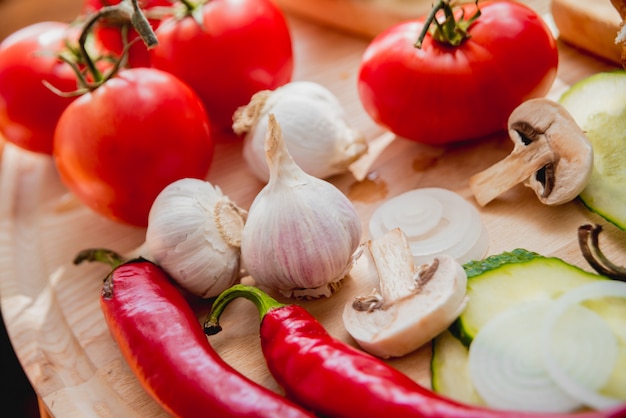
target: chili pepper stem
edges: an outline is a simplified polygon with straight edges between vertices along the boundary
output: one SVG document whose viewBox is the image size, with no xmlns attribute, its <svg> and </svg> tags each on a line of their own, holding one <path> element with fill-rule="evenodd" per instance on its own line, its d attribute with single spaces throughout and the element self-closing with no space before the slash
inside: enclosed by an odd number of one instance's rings
<svg viewBox="0 0 626 418">
<path fill-rule="evenodd" d="M 126 260 L 119 254 L 111 250 L 103 248 L 91 248 L 80 251 L 74 258 L 73 263 L 76 265 L 80 264 L 85 261 L 92 262 L 97 261 L 108 265 L 112 267 L 113 269 L 124 263 Z"/>
<path fill-rule="evenodd" d="M 259 312 L 260 320 L 271 310 L 282 307 L 286 305 L 279 302 L 267 294 L 257 287 L 240 284 L 236 284 L 223 292 L 213 302 L 211 310 L 204 322 L 204 332 L 208 335 L 214 335 L 220 332 L 222 328 L 219 323 L 219 318 L 229 303 L 237 298 L 242 297 L 254 303 Z"/>
</svg>

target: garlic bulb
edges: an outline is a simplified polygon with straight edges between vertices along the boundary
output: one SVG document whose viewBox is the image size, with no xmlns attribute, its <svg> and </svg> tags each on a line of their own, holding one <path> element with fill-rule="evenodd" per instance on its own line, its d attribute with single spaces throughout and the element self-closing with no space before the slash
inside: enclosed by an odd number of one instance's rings
<svg viewBox="0 0 626 418">
<path fill-rule="evenodd" d="M 214 297 L 235 283 L 240 278 L 240 251 L 241 233 L 245 222 L 246 212 L 238 207 L 216 187 L 208 182 L 197 179 L 186 178 L 174 182 L 164 188 L 155 200 L 150 211 L 146 237 L 146 246 L 151 259 L 160 266 L 183 288 L 194 294 L 205 298 Z"/>
<path fill-rule="evenodd" d="M 243 265 L 257 284 L 276 290 L 288 297 L 312 297 L 330 296 L 352 267 L 354 251 L 358 248 L 361 237 L 361 223 L 353 205 L 343 193 L 330 183 L 305 173 L 293 160 L 284 143 L 280 128 L 274 115 L 270 113 L 265 151 L 270 173 L 269 181 L 252 202 L 243 231 L 241 246 Z"/>
<path fill-rule="evenodd" d="M 233 128 L 237 134 L 246 134 L 244 140 L 243 157 L 253 174 L 264 182 L 268 182 L 269 172 L 265 155 L 265 138 L 268 127 L 268 114 L 273 113 L 280 122 L 287 148 L 295 162 L 307 173 L 319 178 L 325 178 L 348 171 L 348 166 L 367 152 L 367 144 L 362 134 L 348 126 L 344 118 L 344 112 L 337 98 L 322 85 L 307 81 L 294 81 L 272 91 L 266 90 L 256 93 L 248 105 L 241 108 L 235 113 Z"/>
</svg>

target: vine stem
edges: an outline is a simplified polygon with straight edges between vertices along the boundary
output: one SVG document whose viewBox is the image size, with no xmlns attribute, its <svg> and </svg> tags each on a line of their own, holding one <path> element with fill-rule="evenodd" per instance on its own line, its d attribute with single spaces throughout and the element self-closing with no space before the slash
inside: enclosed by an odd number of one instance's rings
<svg viewBox="0 0 626 418">
<path fill-rule="evenodd" d="M 101 8 L 89 18 L 83 27 L 79 39 L 79 49 L 82 60 L 96 83 L 89 88 L 92 89 L 107 79 L 112 75 L 106 77 L 100 72 L 88 52 L 86 46 L 88 37 L 91 32 L 94 25 L 103 18 L 113 18 L 123 21 L 128 21 L 135 29 L 144 43 L 148 48 L 152 48 L 158 44 L 158 40 L 153 30 L 141 9 L 137 0 L 124 0 L 118 4 Z M 126 56 L 129 45 L 127 45 L 122 55 Z M 116 65 L 114 69 L 116 72 L 120 65 Z M 90 86 L 85 81 L 85 85 Z"/>
<path fill-rule="evenodd" d="M 476 7 L 476 13 L 468 19 L 465 18 L 465 12 L 462 8 L 462 13 L 458 20 L 455 19 L 453 8 L 463 3 L 461 2 L 452 4 L 451 0 L 438 0 L 427 16 L 418 38 L 414 45 L 419 50 L 422 46 L 426 35 L 431 29 L 434 24 L 437 27 L 431 31 L 434 39 L 444 44 L 457 47 L 465 40 L 470 37 L 468 30 L 471 25 L 480 17 L 481 13 L 480 9 L 478 5 L 479 0 L 472 0 Z M 440 11 L 444 12 L 445 18 L 442 23 L 437 19 L 437 15 Z"/>
<path fill-rule="evenodd" d="M 431 26 L 434 20 L 436 22 L 436 16 L 439 11 L 443 9 L 445 0 L 439 0 L 431 10 L 428 15 L 425 21 L 421 31 L 415 45 L 416 48 L 420 49 L 423 43 L 423 41 Z"/>
</svg>

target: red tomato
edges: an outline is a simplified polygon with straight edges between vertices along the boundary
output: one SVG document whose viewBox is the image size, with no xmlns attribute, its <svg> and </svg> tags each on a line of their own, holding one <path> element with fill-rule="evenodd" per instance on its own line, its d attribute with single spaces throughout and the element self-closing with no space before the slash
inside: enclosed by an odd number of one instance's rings
<svg viewBox="0 0 626 418">
<path fill-rule="evenodd" d="M 154 66 L 177 76 L 190 85 L 203 100 L 214 128 L 231 133 L 232 117 L 238 107 L 247 104 L 254 93 L 266 89 L 274 89 L 290 81 L 293 73 L 293 59 L 290 32 L 280 9 L 268 0 L 213 0 L 202 6 L 202 26 L 191 15 L 179 20 L 163 21 L 157 32 L 159 43 L 151 52 Z"/>
<path fill-rule="evenodd" d="M 184 177 L 205 178 L 211 164 L 214 147 L 205 110 L 197 95 L 185 84 L 172 75 L 155 69 L 137 68 L 123 71 L 91 92 L 81 96 L 68 107 L 59 120 L 55 134 L 54 154 L 59 173 L 65 185 L 87 206 L 108 218 L 139 226 L 146 226 L 151 205 L 158 193 L 169 183 Z"/>
<path fill-rule="evenodd" d="M 8 36 L 0 45 L 0 132 L 11 142 L 22 148 L 39 153 L 51 154 L 54 130 L 58 119 L 65 108 L 72 102 L 73 98 L 64 98 L 53 92 L 43 84 L 44 80 L 63 92 L 77 90 L 77 79 L 70 67 L 56 57 L 65 48 L 65 40 L 71 31 L 66 23 L 56 22 L 41 22 L 23 28 Z"/>
<path fill-rule="evenodd" d="M 93 31 L 95 39 L 99 47 L 105 51 L 109 51 L 118 56 L 123 52 L 124 44 L 122 28 L 125 24 L 108 19 L 101 19 L 95 26 Z M 150 54 L 146 46 L 142 41 L 137 39 L 140 35 L 131 27 L 129 27 L 127 38 L 128 42 L 138 40 L 130 48 L 128 54 L 128 67 L 151 67 Z M 90 14 L 96 12 L 104 7 L 119 4 L 122 0 L 86 0 L 83 6 L 83 14 Z M 167 7 L 172 5 L 172 1 L 168 0 L 140 0 L 139 5 L 145 11 L 151 8 L 158 7 Z M 161 20 L 155 19 L 149 19 L 150 26 L 155 30 L 159 25 Z"/>
<path fill-rule="evenodd" d="M 469 28 L 470 37 L 457 47 L 442 44 L 427 34 L 420 49 L 414 46 L 424 25 L 424 19 L 401 23 L 378 35 L 365 50 L 358 76 L 358 91 L 364 108 L 375 121 L 401 137 L 427 144 L 441 144 L 476 139 L 505 129 L 508 117 L 515 107 L 528 99 L 543 96 L 549 91 L 556 76 L 558 57 L 556 43 L 548 27 L 536 13 L 522 4 L 506 1 L 478 3 L 482 14 Z M 472 16 L 476 9 L 475 4 L 465 4 L 465 17 Z"/>
</svg>

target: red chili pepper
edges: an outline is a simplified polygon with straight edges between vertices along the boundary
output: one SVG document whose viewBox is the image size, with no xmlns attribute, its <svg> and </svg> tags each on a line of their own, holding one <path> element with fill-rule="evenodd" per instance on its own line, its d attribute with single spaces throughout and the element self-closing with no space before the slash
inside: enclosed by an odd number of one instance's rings
<svg viewBox="0 0 626 418">
<path fill-rule="evenodd" d="M 118 255 L 111 251 L 102 249 L 89 249 L 78 254 L 73 263 L 78 264 L 84 261 L 102 261 L 114 267 L 105 280 L 101 298 L 101 306 L 106 322 L 124 357 L 144 388 L 167 412 L 177 417 L 312 417 L 311 413 L 279 395 L 259 385 L 240 374 L 220 358 L 210 345 L 195 314 L 182 295 L 161 268 L 143 258 L 126 262 Z"/>
<path fill-rule="evenodd" d="M 418 384 L 407 376 L 381 360 L 332 337 L 315 318 L 300 306 L 281 304 L 259 289 L 251 286 L 235 285 L 218 296 L 205 323 L 205 333 L 211 335 L 220 331 L 219 318 L 226 306 L 237 297 L 245 297 L 256 305 L 261 315 L 260 337 L 262 350 L 271 374 L 293 400 L 325 416 L 334 417 L 375 417 L 470 418 L 616 418 L 626 416 L 626 405 L 616 410 L 565 414 L 542 414 L 496 410 L 463 404 L 444 397 Z"/>
</svg>

